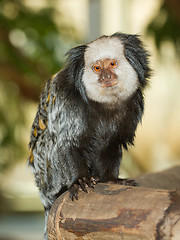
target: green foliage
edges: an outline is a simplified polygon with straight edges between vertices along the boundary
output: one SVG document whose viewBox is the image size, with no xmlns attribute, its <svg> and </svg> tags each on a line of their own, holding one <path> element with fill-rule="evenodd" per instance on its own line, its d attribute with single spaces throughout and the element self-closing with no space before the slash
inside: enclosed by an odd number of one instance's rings
<svg viewBox="0 0 180 240">
<path fill-rule="evenodd" d="M 157 15 L 149 25 L 147 28 L 147 33 L 151 34 L 154 38 L 157 49 L 160 50 L 160 48 L 161 44 L 165 41 L 171 41 L 175 47 L 177 51 L 177 55 L 179 58 L 180 50 L 180 33 L 179 29 L 180 27 L 178 22 L 174 15 L 172 14 L 165 4 L 163 4 L 160 9 Z"/>
<path fill-rule="evenodd" d="M 4 54 L 0 58 L 2 60 L 7 60 L 18 70 L 24 74 L 28 75 L 30 82 L 34 79 L 37 81 L 37 73 L 44 72 L 44 76 L 57 72 L 62 65 L 62 57 L 65 51 L 74 41 L 73 35 L 75 35 L 75 31 L 72 27 L 63 25 L 61 24 L 57 25 L 54 20 L 55 13 L 57 15 L 55 8 L 47 7 L 39 10 L 39 11 L 28 8 L 22 3 L 24 1 L 12 0 L 0 0 L 0 24 L 1 34 L 5 39 L 0 44 L 0 48 Z M 60 21 L 62 17 L 58 12 Z"/>
<path fill-rule="evenodd" d="M 15 160 L 22 158 L 22 156 L 25 152 L 25 150 L 23 144 L 22 132 L 24 124 L 25 124 L 24 119 L 24 112 L 19 98 L 18 97 L 18 91 L 17 87 L 12 84 L 14 83 L 7 83 L 0 81 L 0 157 L 0 172 L 13 164 L 14 164 Z"/>
</svg>

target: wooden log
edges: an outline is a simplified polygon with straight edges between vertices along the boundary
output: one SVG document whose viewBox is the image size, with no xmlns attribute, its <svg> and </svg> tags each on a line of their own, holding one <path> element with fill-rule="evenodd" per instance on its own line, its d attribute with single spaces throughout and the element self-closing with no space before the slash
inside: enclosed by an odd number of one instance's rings
<svg viewBox="0 0 180 240">
<path fill-rule="evenodd" d="M 179 194 L 175 191 L 155 189 L 138 187 L 124 186 L 116 184 L 104 184 L 100 183 L 96 185 L 94 189 L 88 189 L 90 193 L 80 192 L 78 200 L 71 201 L 67 192 L 58 198 L 52 207 L 49 215 L 48 224 L 48 234 L 50 240 L 92 240 L 121 240 L 119 239 L 128 240 L 153 240 L 157 239 L 170 240 L 176 240 L 180 239 L 180 201 Z"/>
<path fill-rule="evenodd" d="M 163 171 L 154 173 L 149 173 L 143 174 L 139 176 L 134 178 L 140 185 L 141 186 L 148 188 L 165 189 L 170 190 L 174 190 L 180 188 L 180 166 L 177 166 L 173 167 Z"/>
</svg>

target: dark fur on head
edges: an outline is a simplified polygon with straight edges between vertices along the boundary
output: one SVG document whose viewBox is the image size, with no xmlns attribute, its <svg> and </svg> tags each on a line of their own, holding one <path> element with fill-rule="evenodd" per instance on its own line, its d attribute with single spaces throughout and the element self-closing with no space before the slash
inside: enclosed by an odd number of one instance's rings
<svg viewBox="0 0 180 240">
<path fill-rule="evenodd" d="M 148 78 L 150 77 L 151 73 L 151 71 L 148 65 L 149 65 L 149 59 L 148 61 L 149 55 L 146 50 L 145 50 L 141 41 L 138 35 L 132 35 L 126 34 L 116 33 L 112 35 L 112 37 L 116 37 L 121 41 L 123 42 L 124 48 L 124 53 L 127 59 L 138 74 L 139 80 L 140 83 L 142 87 L 145 87 L 147 84 Z"/>
<path fill-rule="evenodd" d="M 66 53 L 65 55 L 68 56 L 67 60 L 67 64 L 65 70 L 66 73 L 67 71 L 68 79 L 70 82 L 70 83 L 74 85 L 76 89 L 80 93 L 82 97 L 85 102 L 88 102 L 87 95 L 86 97 L 85 89 L 82 83 L 82 79 L 84 68 L 84 53 L 87 47 L 86 45 L 83 45 L 73 48 Z"/>
</svg>

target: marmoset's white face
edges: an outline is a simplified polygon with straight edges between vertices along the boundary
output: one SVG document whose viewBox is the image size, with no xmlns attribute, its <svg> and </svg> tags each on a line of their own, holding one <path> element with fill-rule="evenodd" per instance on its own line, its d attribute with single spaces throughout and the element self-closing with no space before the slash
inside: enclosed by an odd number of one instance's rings
<svg viewBox="0 0 180 240">
<path fill-rule="evenodd" d="M 138 79 L 137 74 L 133 67 L 129 63 L 124 55 L 124 47 L 120 40 L 116 37 L 112 38 L 103 37 L 92 42 L 88 45 L 84 56 L 85 64 L 84 73 L 82 79 L 88 98 L 98 102 L 113 104 L 127 99 L 137 90 L 138 86 Z"/>
</svg>

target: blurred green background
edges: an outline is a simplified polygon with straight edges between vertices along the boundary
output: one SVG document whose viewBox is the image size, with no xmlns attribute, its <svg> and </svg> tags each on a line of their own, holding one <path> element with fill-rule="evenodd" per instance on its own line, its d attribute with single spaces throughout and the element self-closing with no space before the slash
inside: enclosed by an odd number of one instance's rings
<svg viewBox="0 0 180 240">
<path fill-rule="evenodd" d="M 135 146 L 125 153 L 120 174 L 124 176 L 133 176 L 147 172 L 153 172 L 165 169 L 171 166 L 180 164 L 180 14 L 180 2 L 176 0 L 150 0 L 146 1 L 140 0 L 66 0 L 0 0 L 0 240 L 35 240 L 42 239 L 44 222 L 42 208 L 32 175 L 27 166 L 28 150 L 28 145 L 31 125 L 36 112 L 40 92 L 45 81 L 53 74 L 62 68 L 65 60 L 64 56 L 65 52 L 76 45 L 92 40 L 102 34 L 111 34 L 117 31 L 141 35 L 146 47 L 151 54 L 151 66 L 154 71 L 150 86 L 146 91 L 146 100 L 145 113 L 142 123 L 138 128 Z"/>
</svg>

